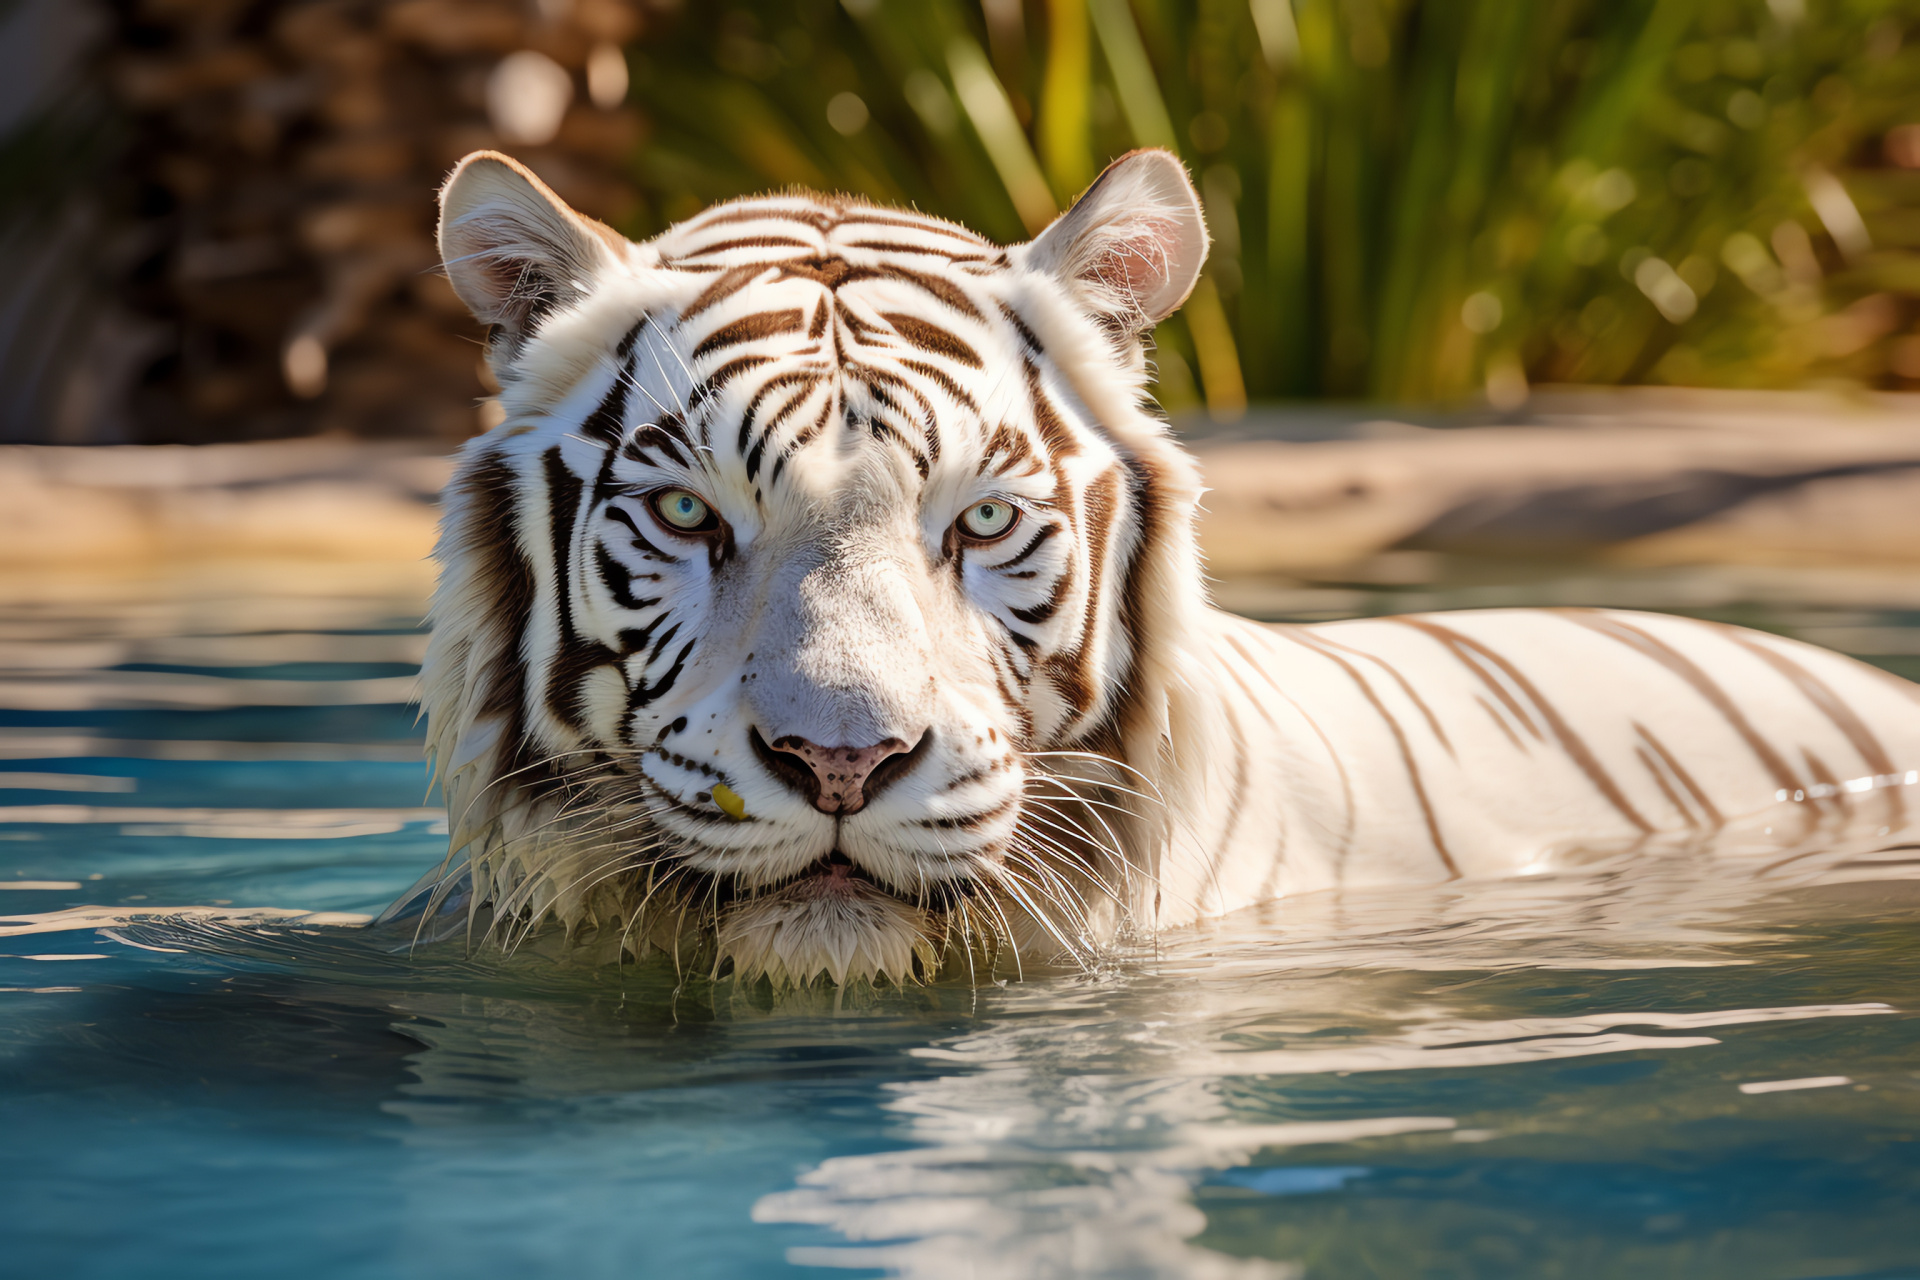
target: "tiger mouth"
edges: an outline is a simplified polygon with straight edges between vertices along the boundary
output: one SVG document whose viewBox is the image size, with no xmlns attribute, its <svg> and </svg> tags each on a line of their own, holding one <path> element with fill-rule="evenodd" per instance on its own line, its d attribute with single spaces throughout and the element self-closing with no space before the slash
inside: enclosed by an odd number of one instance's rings
<svg viewBox="0 0 1920 1280">
<path fill-rule="evenodd" d="M 828 892 L 852 893 L 860 891 L 858 887 L 859 882 L 874 884 L 873 878 L 842 851 L 835 849 L 818 862 L 803 870 L 796 879 L 817 882 L 817 887 Z"/>
<path fill-rule="evenodd" d="M 938 912 L 951 907 L 957 900 L 973 896 L 975 881 L 970 875 L 955 879 L 930 880 L 917 892 L 905 890 L 879 879 L 837 847 L 818 860 L 786 878 L 742 892 L 738 887 L 731 896 L 732 900 L 802 890 L 814 896 L 829 898 L 880 894 L 911 907 Z"/>
</svg>

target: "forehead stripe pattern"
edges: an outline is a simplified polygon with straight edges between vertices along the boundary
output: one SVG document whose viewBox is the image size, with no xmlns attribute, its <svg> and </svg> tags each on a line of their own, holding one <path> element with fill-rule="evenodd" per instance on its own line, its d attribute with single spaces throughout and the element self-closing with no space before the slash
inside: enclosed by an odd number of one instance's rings
<svg viewBox="0 0 1920 1280">
<path fill-rule="evenodd" d="M 887 254 L 937 256 L 973 275 L 985 275 L 1005 264 L 1005 258 L 974 236 L 931 220 L 821 203 L 789 201 L 724 209 L 692 221 L 678 233 L 686 246 L 665 261 L 670 268 L 713 268 L 719 274 L 680 314 L 682 328 L 756 282 L 808 278 L 828 289 L 832 311 L 816 306 L 809 322 L 794 307 L 758 312 L 725 321 L 694 345 L 694 362 L 724 347 L 795 334 L 804 327 L 810 339 L 826 338 L 830 320 L 856 342 L 901 350 L 893 370 L 842 359 L 841 372 L 866 393 L 870 403 L 866 430 L 901 447 L 924 478 L 942 451 L 939 411 L 929 391 L 976 417 L 981 410 L 976 398 L 941 366 L 947 362 L 971 370 L 985 367 L 979 349 L 944 324 L 898 309 L 880 310 L 871 321 L 838 295 L 843 286 L 872 279 L 906 282 L 959 318 L 985 322 L 983 310 L 959 283 L 898 263 L 850 263 L 824 243 L 774 229 L 784 222 L 826 236 L 851 224 L 886 224 L 895 229 L 886 237 L 834 236 L 840 248 Z M 737 438 L 749 480 L 760 479 L 768 451 L 794 418 L 812 402 L 827 371 L 782 369 L 755 389 L 741 416 Z M 1059 511 L 1066 528 L 1087 521 L 1090 540 L 1087 566 L 1065 565 L 1044 596 L 1008 609 L 1009 620 L 1036 627 L 1052 621 L 1078 570 L 1088 574 L 1087 628 L 1097 622 L 1099 573 L 1111 503 L 1091 495 L 1082 512 L 1065 502 Z M 1013 309 L 1001 300 L 994 308 L 1019 338 L 1030 419 L 1062 491 L 1068 488 L 1061 464 L 1081 451 L 1041 386 L 1039 340 Z M 980 467 L 983 475 L 997 458 L 999 474 L 1014 474 L 1035 455 L 1027 434 L 1002 423 Z M 1091 692 L 1078 660 L 1062 660 L 1052 665 L 1076 716 L 1090 710 Z M 1036 528 L 1002 567 L 1014 581 L 1039 577 L 1034 571 L 1017 572 L 1063 525 L 1036 521 Z M 776 484 L 791 453 L 823 429 L 834 408 L 830 396 L 813 422 L 779 452 L 771 480 Z M 1038 644 L 1025 630 L 1008 626 L 1008 639 L 1023 650 Z M 745 250 L 765 255 L 767 249 L 794 249 L 747 262 L 727 259 Z M 733 228 L 756 222 L 770 229 L 745 235 Z M 703 242 L 700 235 L 724 228 L 727 233 Z M 1017 684 L 1024 689 L 1030 677 L 1019 672 Z M 901 231 L 925 237 L 919 244 Z M 928 358 L 905 356 L 914 349 Z"/>
</svg>

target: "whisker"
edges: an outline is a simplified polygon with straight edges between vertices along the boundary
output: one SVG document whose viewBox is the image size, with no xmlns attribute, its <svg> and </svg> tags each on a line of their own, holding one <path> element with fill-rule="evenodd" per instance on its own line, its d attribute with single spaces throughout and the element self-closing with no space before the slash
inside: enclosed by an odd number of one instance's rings
<svg viewBox="0 0 1920 1280">
<path fill-rule="evenodd" d="M 1084 840 L 1088 849 L 1076 850 L 1062 841 L 1049 840 L 1074 870 L 1094 880 L 1124 907 L 1117 890 L 1093 863 L 1091 857 L 1081 860 L 1081 854 L 1106 854 L 1121 867 L 1131 889 L 1131 868 L 1116 838 L 1113 844 L 1104 845 L 1090 832 L 1069 816 L 1042 803 L 1035 802 L 1023 814 L 1019 831 L 1030 834 L 1036 826 Z"/>
<path fill-rule="evenodd" d="M 1018 877 L 1003 863 L 994 868 L 995 880 L 1020 902 L 1032 919 L 1061 945 L 1063 952 L 1077 955 L 1078 948 L 1065 936 L 1047 913 L 1040 910 L 1021 886 L 1022 878 Z"/>
</svg>

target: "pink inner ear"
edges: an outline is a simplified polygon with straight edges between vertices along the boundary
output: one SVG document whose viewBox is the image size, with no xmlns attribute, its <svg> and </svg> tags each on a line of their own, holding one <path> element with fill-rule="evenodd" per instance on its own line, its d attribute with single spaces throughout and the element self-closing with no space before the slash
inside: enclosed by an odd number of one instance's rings
<svg viewBox="0 0 1920 1280">
<path fill-rule="evenodd" d="M 1174 219 L 1144 215 L 1130 219 L 1100 246 L 1083 274 L 1095 280 L 1103 287 L 1144 303 L 1164 287 L 1171 272 L 1171 258 L 1179 237 L 1179 224 Z"/>
</svg>

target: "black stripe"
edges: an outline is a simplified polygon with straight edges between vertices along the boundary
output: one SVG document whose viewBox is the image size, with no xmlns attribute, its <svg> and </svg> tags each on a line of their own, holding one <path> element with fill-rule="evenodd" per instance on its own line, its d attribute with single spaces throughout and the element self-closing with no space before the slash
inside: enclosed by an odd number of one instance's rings
<svg viewBox="0 0 1920 1280">
<path fill-rule="evenodd" d="M 1057 534 L 1062 526 L 1058 524 L 1043 525 L 1040 530 L 1021 552 L 1010 559 L 994 565 L 984 566 L 994 571 L 1000 571 L 1012 568 L 1022 563 L 1032 556 L 1043 544 Z"/>
<path fill-rule="evenodd" d="M 1020 337 L 1025 348 L 1025 354 L 1030 357 L 1036 357 L 1042 354 L 1044 350 L 1038 338 L 1022 317 L 1003 301 L 998 307 L 1002 315 L 1014 328 Z"/>
<path fill-rule="evenodd" d="M 1013 608 L 1008 610 L 1013 616 L 1026 623 L 1036 625 L 1044 624 L 1056 613 L 1060 602 L 1060 587 L 1056 585 L 1053 597 L 1044 603 L 1030 608 Z"/>
<path fill-rule="evenodd" d="M 475 555 L 473 574 L 489 607 L 483 623 L 493 642 L 489 650 L 475 656 L 487 662 L 481 673 L 481 716 L 503 722 L 503 775 L 528 765 L 524 727 L 526 663 L 523 646 L 536 595 L 534 570 L 518 543 L 519 503 L 515 474 L 510 463 L 496 452 L 477 458 L 458 482 L 468 500 L 461 541 Z"/>
<path fill-rule="evenodd" d="M 734 378 L 747 371 L 774 362 L 774 357 L 755 354 L 738 357 L 730 361 L 690 391 L 687 400 L 687 407 L 690 412 L 698 409 L 709 399 L 720 392 Z"/>
<path fill-rule="evenodd" d="M 624 510 L 618 507 L 607 507 L 606 514 L 609 518 L 625 526 L 631 533 L 631 543 L 652 558 L 675 564 L 683 563 L 683 558 L 668 554 L 645 537 L 631 516 Z"/>
<path fill-rule="evenodd" d="M 625 360 L 632 352 L 638 340 L 648 323 L 649 317 L 643 314 L 629 330 L 616 347 L 616 356 Z"/>
<path fill-rule="evenodd" d="M 599 406 L 582 424 L 580 431 L 586 438 L 610 445 L 618 442 L 624 434 L 626 409 L 633 372 L 633 360 L 629 357 L 616 373 L 612 384 Z"/>
<path fill-rule="evenodd" d="M 656 605 L 661 601 L 658 597 L 636 598 L 632 591 L 633 574 L 625 566 L 612 557 L 603 544 L 595 544 L 596 566 L 601 580 L 620 607 L 637 611 Z"/>
<path fill-rule="evenodd" d="M 622 451 L 625 457 L 653 466 L 653 460 L 644 456 L 643 450 L 649 448 L 657 449 L 679 466 L 685 467 L 691 465 L 688 457 L 674 441 L 673 436 L 656 424 L 647 424 L 639 429 Z"/>
<path fill-rule="evenodd" d="M 575 629 L 571 596 L 571 545 L 584 485 L 564 464 L 558 446 L 543 454 L 543 469 L 548 491 L 555 602 L 560 638 L 546 684 L 545 699 L 549 711 L 566 726 L 579 731 L 584 722 L 582 679 L 594 668 L 614 662 L 618 656 L 604 644 L 581 637 Z"/>
<path fill-rule="evenodd" d="M 643 680 L 629 693 L 628 706 L 630 712 L 644 707 L 671 690 L 684 668 L 686 660 L 696 641 L 690 639 L 679 651 L 672 666 L 658 684 L 648 685 Z"/>
</svg>

